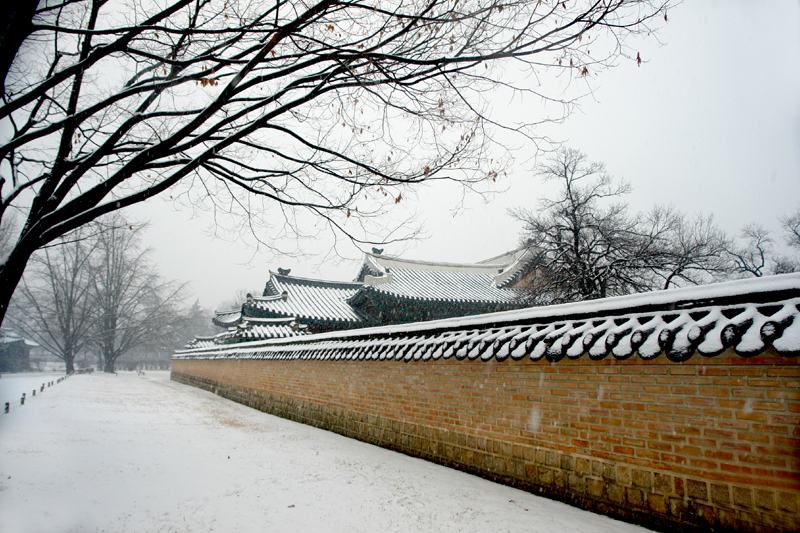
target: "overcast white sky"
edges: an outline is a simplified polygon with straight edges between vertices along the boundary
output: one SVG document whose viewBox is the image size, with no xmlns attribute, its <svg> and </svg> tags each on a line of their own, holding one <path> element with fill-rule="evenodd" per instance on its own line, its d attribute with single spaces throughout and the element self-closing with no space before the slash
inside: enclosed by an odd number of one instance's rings
<svg viewBox="0 0 800 533">
<path fill-rule="evenodd" d="M 669 22 L 654 40 L 637 47 L 644 62 L 640 67 L 628 60 L 594 80 L 595 91 L 565 123 L 548 128 L 548 135 L 586 153 L 593 160 L 604 161 L 611 175 L 630 181 L 635 190 L 627 199 L 633 211 L 647 210 L 656 203 L 673 205 L 686 213 L 713 213 L 720 225 L 732 234 L 752 220 L 778 231 L 777 217 L 800 207 L 800 0 L 699 0 L 686 2 L 669 12 Z M 319 260 L 273 259 L 240 241 L 208 238 L 212 224 L 206 217 L 175 209 L 166 201 L 157 199 L 128 212 L 131 217 L 151 219 L 152 225 L 145 238 L 164 277 L 189 281 L 202 306 L 213 309 L 239 289 L 262 290 L 272 269 L 292 267 L 292 273 L 315 278 L 349 280 L 357 274 L 357 261 L 319 264 Z M 425 188 L 417 200 L 429 237 L 401 248 L 388 246 L 385 253 L 436 261 L 469 262 L 491 257 L 518 246 L 520 225 L 506 214 L 507 208 L 534 204 L 547 190 L 532 173 L 534 161 L 521 156 L 503 184 L 508 190 L 484 205 L 478 197 L 467 200 L 471 208 L 453 217 L 455 191 L 445 186 Z"/>
</svg>

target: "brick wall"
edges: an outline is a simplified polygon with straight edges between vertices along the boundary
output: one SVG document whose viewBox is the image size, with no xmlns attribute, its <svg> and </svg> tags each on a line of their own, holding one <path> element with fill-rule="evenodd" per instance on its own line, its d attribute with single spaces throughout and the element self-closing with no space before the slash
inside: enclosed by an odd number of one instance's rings
<svg viewBox="0 0 800 533">
<path fill-rule="evenodd" d="M 321 360 L 173 359 L 172 378 L 216 393 L 261 410 L 466 471 L 664 531 L 718 528 L 763 531 L 800 531 L 800 367 L 796 358 L 780 357 L 770 349 L 759 357 L 741 358 L 729 350 L 715 358 L 694 357 L 680 364 L 661 356 L 651 359 L 564 359 L 556 363 L 526 360 L 351 361 Z"/>
</svg>

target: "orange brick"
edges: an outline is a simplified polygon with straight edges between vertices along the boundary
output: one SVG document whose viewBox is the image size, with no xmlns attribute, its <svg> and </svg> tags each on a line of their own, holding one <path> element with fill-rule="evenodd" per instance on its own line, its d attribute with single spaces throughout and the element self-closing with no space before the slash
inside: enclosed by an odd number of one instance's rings
<svg viewBox="0 0 800 533">
<path fill-rule="evenodd" d="M 700 395 L 712 396 L 716 396 L 721 397 L 730 395 L 730 390 L 723 388 L 706 388 L 700 387 Z"/>
<path fill-rule="evenodd" d="M 724 376 L 728 375 L 728 370 L 723 368 L 716 368 L 708 366 L 704 366 L 699 370 L 699 375 L 706 376 Z"/>
<path fill-rule="evenodd" d="M 771 368 L 767 369 L 766 375 L 770 377 L 800 377 L 800 367 L 794 366 L 795 367 Z"/>
<path fill-rule="evenodd" d="M 774 380 L 762 380 L 752 379 L 748 381 L 748 385 L 756 387 L 780 387 L 780 381 Z"/>
<path fill-rule="evenodd" d="M 752 409 L 759 410 L 785 411 L 785 404 L 778 402 L 763 402 L 755 401 L 751 405 Z"/>
</svg>

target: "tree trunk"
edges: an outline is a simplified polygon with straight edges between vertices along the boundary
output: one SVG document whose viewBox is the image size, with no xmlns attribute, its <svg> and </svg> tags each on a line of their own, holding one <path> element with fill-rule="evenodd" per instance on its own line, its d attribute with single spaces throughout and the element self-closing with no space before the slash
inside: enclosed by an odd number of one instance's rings
<svg viewBox="0 0 800 533">
<path fill-rule="evenodd" d="M 66 374 L 68 375 L 74 373 L 74 358 L 68 358 L 70 359 L 65 359 L 66 370 Z"/>
<path fill-rule="evenodd" d="M 21 246 L 17 245 L 8 257 L 4 263 L 0 264 L 0 323 L 1 325 L 7 312 L 11 298 L 14 293 L 16 288 L 21 280 L 28 261 L 34 250 L 27 252 L 21 250 Z"/>
<path fill-rule="evenodd" d="M 107 338 L 102 348 L 102 352 L 104 363 L 103 371 L 110 373 L 115 373 L 115 362 L 118 357 L 118 353 L 114 350 L 113 337 L 109 344 L 109 339 Z M 113 334 L 113 330 L 111 333 Z"/>
<path fill-rule="evenodd" d="M 32 19 L 39 2 L 35 0 L 23 0 L 21 1 L 11 1 L 3 2 L 0 8 L 0 90 L 5 93 L 5 79 L 12 63 L 23 41 L 30 35 L 32 28 Z"/>
</svg>

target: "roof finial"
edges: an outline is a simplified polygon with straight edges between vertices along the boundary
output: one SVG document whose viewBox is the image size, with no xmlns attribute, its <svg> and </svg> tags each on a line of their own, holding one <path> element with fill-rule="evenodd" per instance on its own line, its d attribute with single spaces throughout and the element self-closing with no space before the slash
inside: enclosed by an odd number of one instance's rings
<svg viewBox="0 0 800 533">
<path fill-rule="evenodd" d="M 376 255 L 382 255 L 384 250 L 385 249 L 381 248 L 372 247 L 372 253 Z"/>
<path fill-rule="evenodd" d="M 292 269 L 288 269 L 278 268 L 278 272 L 280 275 L 287 276 L 290 274 L 291 270 Z"/>
</svg>

